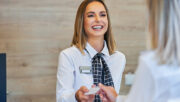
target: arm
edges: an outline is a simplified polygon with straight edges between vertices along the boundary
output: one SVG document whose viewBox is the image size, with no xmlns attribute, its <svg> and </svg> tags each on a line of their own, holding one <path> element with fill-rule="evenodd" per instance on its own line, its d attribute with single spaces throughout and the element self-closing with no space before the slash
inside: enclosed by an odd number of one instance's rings
<svg viewBox="0 0 180 102">
<path fill-rule="evenodd" d="M 115 76 L 113 82 L 114 80 L 114 86 L 116 87 L 114 87 L 117 93 L 119 94 L 120 86 L 121 88 L 122 76 L 125 68 L 126 62 L 126 58 L 124 54 L 120 52 L 119 51 L 116 58 L 118 59 L 113 62 L 116 64 L 114 72 L 111 72 L 113 77 L 114 76 Z"/>
<path fill-rule="evenodd" d="M 68 55 L 63 52 L 61 52 L 59 58 L 58 68 L 57 77 L 56 95 L 56 102 L 76 102 L 75 96 L 75 92 L 73 88 L 74 80 L 74 68 L 73 64 L 72 59 L 70 59 Z"/>
</svg>

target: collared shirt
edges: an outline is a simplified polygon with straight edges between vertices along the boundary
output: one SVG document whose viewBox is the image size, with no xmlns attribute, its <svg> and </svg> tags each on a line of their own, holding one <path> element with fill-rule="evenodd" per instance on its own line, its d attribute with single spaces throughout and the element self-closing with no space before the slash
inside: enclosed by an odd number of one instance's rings
<svg viewBox="0 0 180 102">
<path fill-rule="evenodd" d="M 180 66 L 179 66 L 176 64 L 169 65 L 165 64 L 162 65 L 158 64 L 158 63 L 155 57 L 155 51 L 150 51 L 143 53 L 139 58 L 139 63 L 135 78 L 131 89 L 128 95 L 125 97 L 118 96 L 117 98 L 117 102 L 180 102 Z"/>
<path fill-rule="evenodd" d="M 84 50 L 85 54 L 85 55 L 82 54 L 79 49 L 74 46 L 71 47 L 64 50 L 60 53 L 59 60 L 57 76 L 56 98 L 56 102 L 76 102 L 75 95 L 76 91 L 82 86 L 86 86 L 89 90 L 93 84 L 93 76 L 94 75 L 90 74 L 81 73 L 79 68 L 83 66 L 88 67 L 86 66 L 91 67 L 92 63 L 91 64 L 92 58 L 98 53 L 88 42 L 86 45 L 86 49 Z M 118 51 L 111 55 L 109 55 L 109 52 L 105 40 L 104 43 L 104 47 L 101 53 L 102 53 L 104 54 L 103 58 L 104 58 L 108 66 L 111 73 L 115 88 L 117 93 L 119 93 L 120 86 L 122 77 L 122 74 L 124 70 L 126 61 L 124 54 Z"/>
</svg>

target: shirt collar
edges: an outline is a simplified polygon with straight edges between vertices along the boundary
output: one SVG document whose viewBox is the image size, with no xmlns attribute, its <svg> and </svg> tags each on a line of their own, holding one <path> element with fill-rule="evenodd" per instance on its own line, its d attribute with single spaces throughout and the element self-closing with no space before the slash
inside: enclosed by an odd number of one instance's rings
<svg viewBox="0 0 180 102">
<path fill-rule="evenodd" d="M 87 41 L 86 45 L 86 49 L 92 59 L 97 53 L 98 53 Z M 104 47 L 102 51 L 100 52 L 109 57 L 109 51 L 105 40 L 104 43 Z"/>
</svg>

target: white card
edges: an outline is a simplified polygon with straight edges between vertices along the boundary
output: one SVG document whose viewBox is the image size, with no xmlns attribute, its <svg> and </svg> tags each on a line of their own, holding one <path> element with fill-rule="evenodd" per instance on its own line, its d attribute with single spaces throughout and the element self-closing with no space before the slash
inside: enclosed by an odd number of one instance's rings
<svg viewBox="0 0 180 102">
<path fill-rule="evenodd" d="M 89 95 L 94 94 L 98 92 L 100 88 L 99 87 L 95 87 L 88 90 L 90 91 L 84 94 L 86 95 Z"/>
</svg>

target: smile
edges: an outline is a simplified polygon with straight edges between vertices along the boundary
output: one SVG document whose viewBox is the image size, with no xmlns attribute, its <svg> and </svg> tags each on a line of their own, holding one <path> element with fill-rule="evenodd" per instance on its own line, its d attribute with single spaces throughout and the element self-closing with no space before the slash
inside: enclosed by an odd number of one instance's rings
<svg viewBox="0 0 180 102">
<path fill-rule="evenodd" d="M 103 26 L 101 25 L 96 25 L 91 27 L 93 28 L 91 29 L 98 30 L 103 29 Z"/>
</svg>

